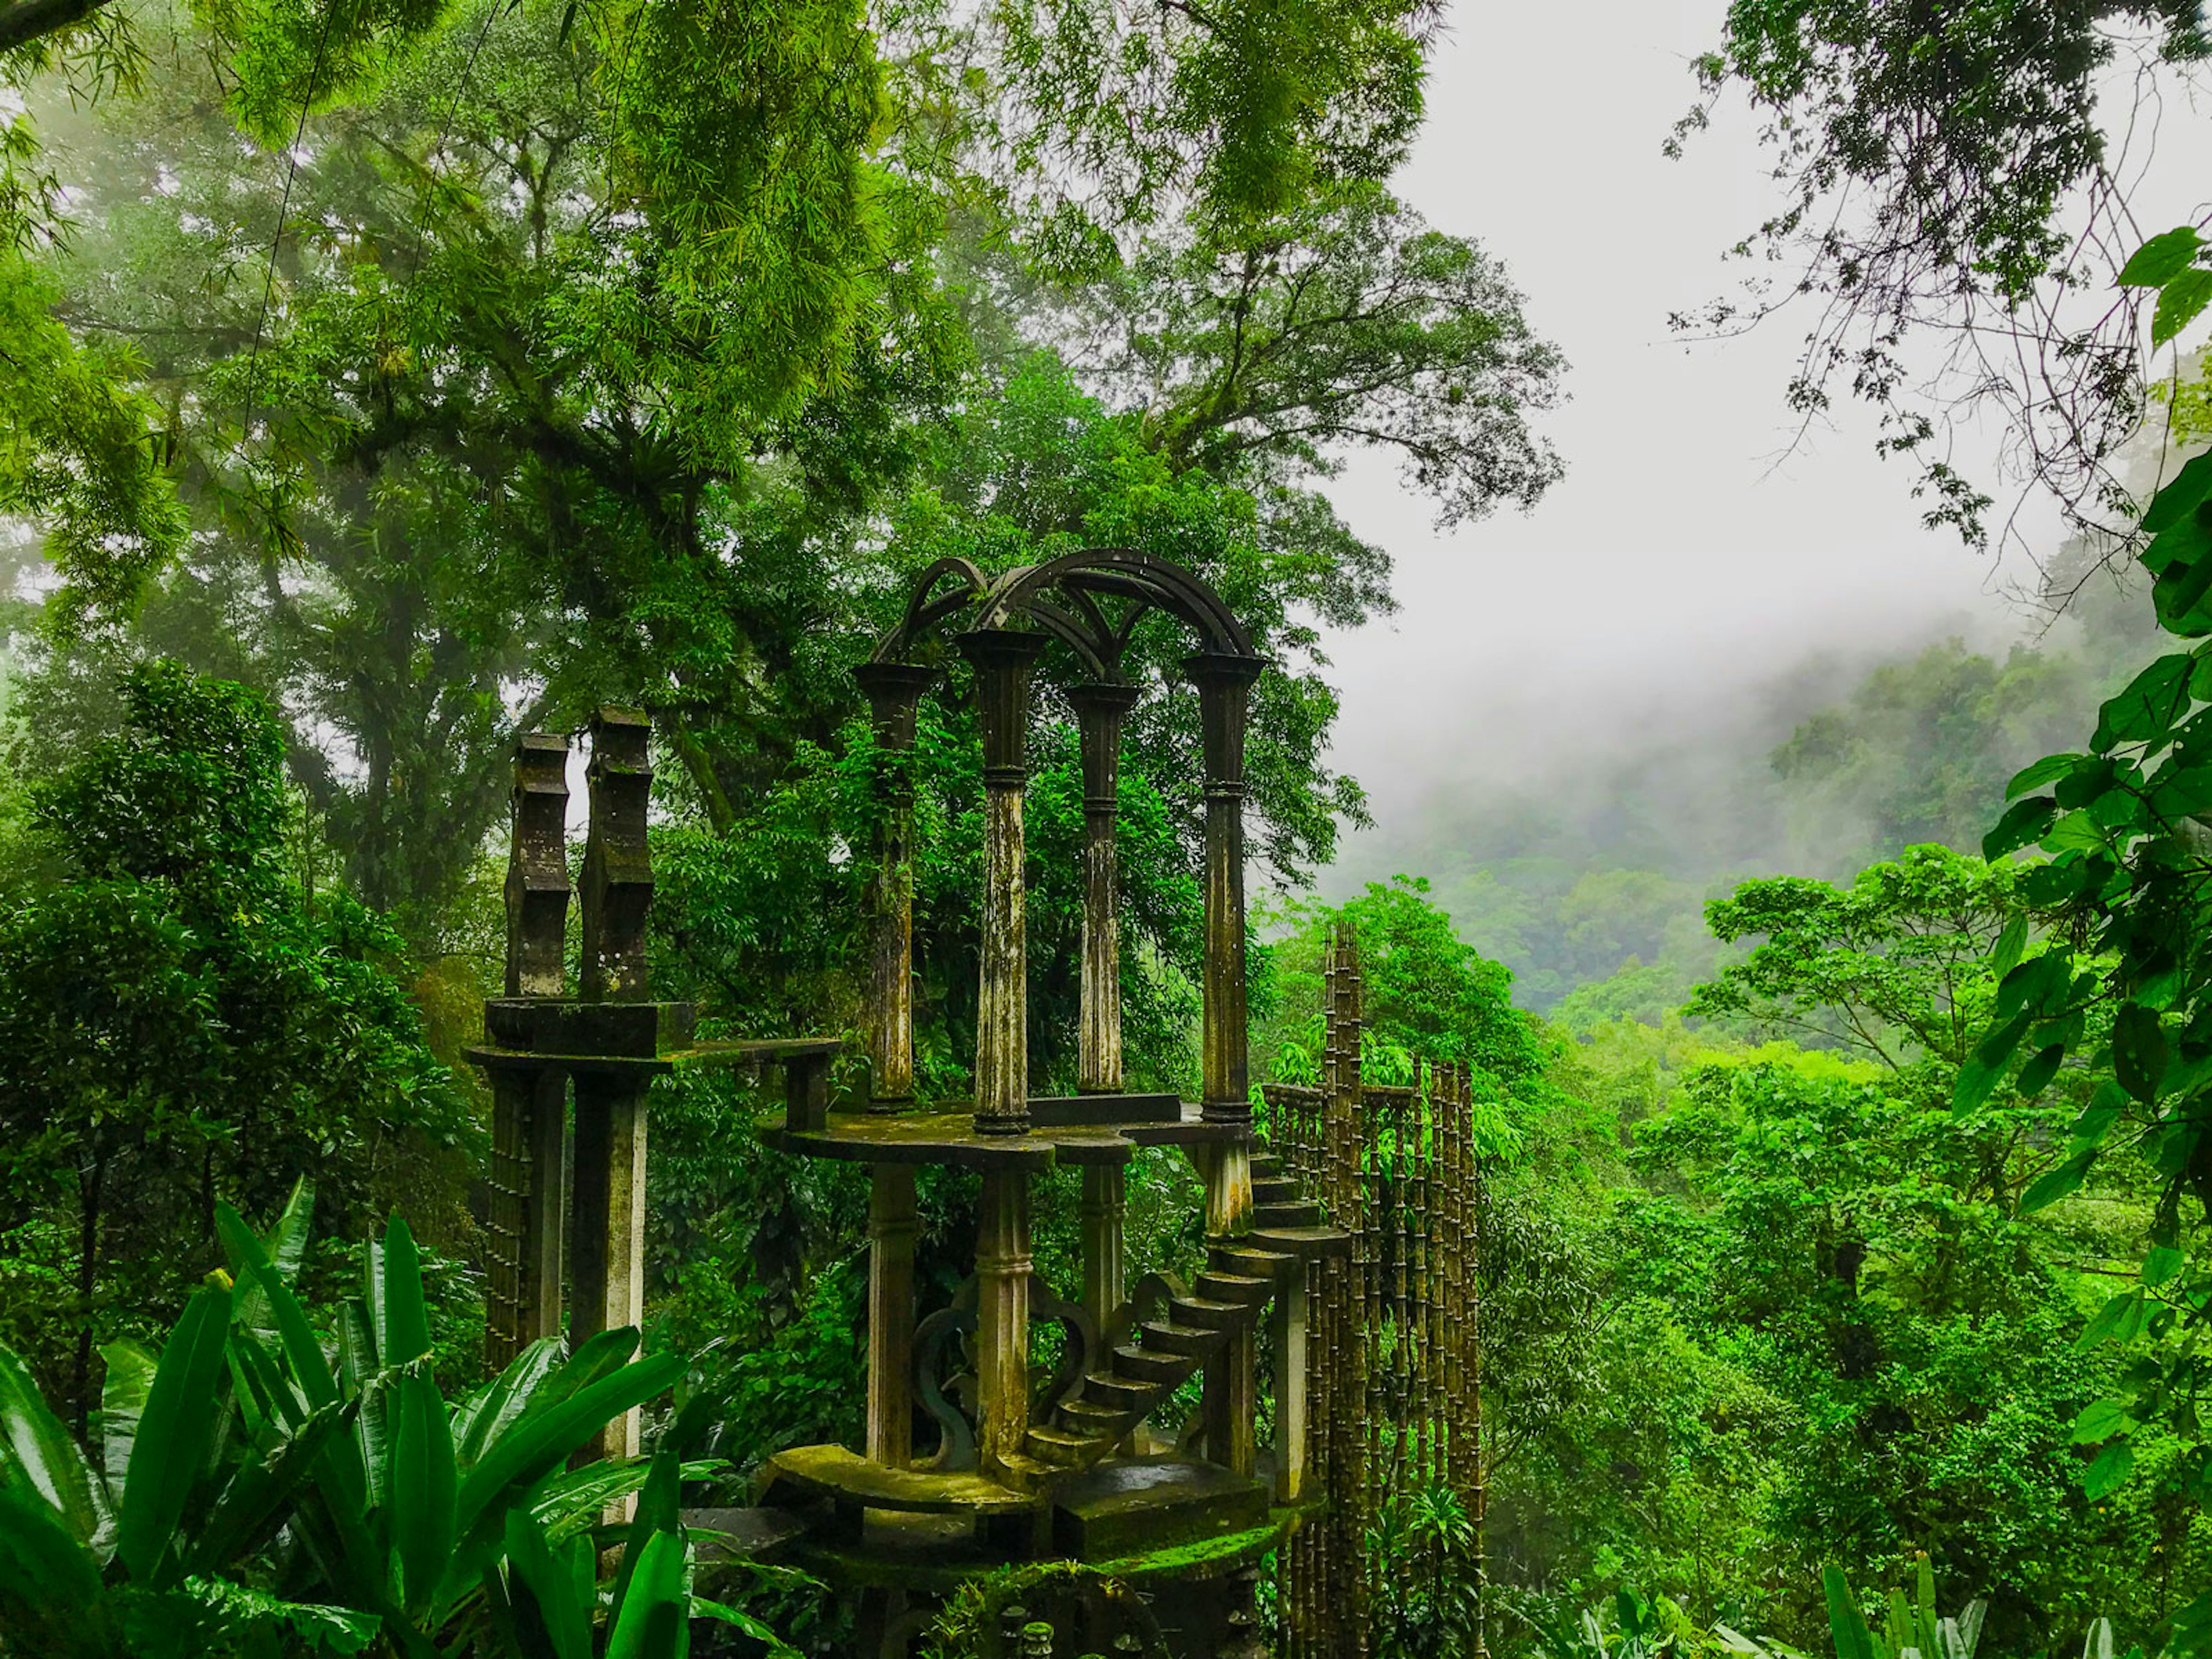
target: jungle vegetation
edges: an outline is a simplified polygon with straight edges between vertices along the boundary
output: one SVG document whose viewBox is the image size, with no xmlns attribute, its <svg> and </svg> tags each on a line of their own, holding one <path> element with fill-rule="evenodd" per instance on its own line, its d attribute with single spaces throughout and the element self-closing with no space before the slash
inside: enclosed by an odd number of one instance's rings
<svg viewBox="0 0 2212 1659">
<path fill-rule="evenodd" d="M 1421 1053 L 1473 1067 L 1493 1166 L 1485 1218 L 1492 1644 L 1510 1654 L 1823 1651 L 2009 1655 L 2212 1650 L 2212 1446 L 2202 1416 L 2212 1301 L 2212 1026 L 2203 849 L 2212 497 L 2200 358 L 2147 372 L 2212 297 L 2194 230 L 2121 243 L 2107 96 L 2121 54 L 2178 73 L 2207 51 L 2192 5 L 1737 3 L 1691 91 L 1763 111 L 1792 201 L 1757 237 L 1822 309 L 1792 401 L 1813 412 L 1839 379 L 1883 408 L 1940 520 L 1982 536 L 1995 498 L 1939 458 L 1948 391 L 1899 367 L 1929 330 L 2033 346 L 1978 380 L 2081 526 L 2049 580 L 2067 626 L 2002 660 L 1943 644 L 1790 709 L 1728 763 L 1729 841 L 1668 835 L 1665 815 L 1521 805 L 1431 827 L 1401 878 L 1315 897 L 1364 797 L 1328 760 L 1337 705 L 1323 636 L 1390 611 L 1391 557 L 1339 517 L 1329 482 L 1350 449 L 1385 453 L 1445 522 L 1536 506 L 1563 467 L 1543 428 L 1568 374 L 1492 250 L 1431 227 L 1394 194 L 1443 11 L 1425 0 L 1000 7 L 812 0 L 9 1 L 0 18 L 0 502 L 12 540 L 0 802 L 0 1653 L 671 1652 L 685 1602 L 746 1656 L 813 1642 L 827 1614 L 787 1577 L 693 1584 L 673 1528 L 677 1487 L 735 1492 L 768 1451 L 854 1431 L 866 1192 L 845 1170 L 763 1153 L 744 1079 L 687 1077 L 653 1097 L 652 1334 L 482 1373 L 474 1219 L 487 1107 L 459 1054 L 499 969 L 499 830 L 515 737 L 631 702 L 656 732 L 654 983 L 725 1035 L 838 1032 L 855 1019 L 869 748 L 850 675 L 917 570 L 950 553 L 997 568 L 1088 543 L 1160 546 L 1219 586 L 1276 665 L 1255 697 L 1249 807 L 1255 875 L 1279 895 L 1255 930 L 1255 1056 L 1280 1077 L 1310 1066 L 1322 939 L 1348 926 L 1366 953 L 1378 1061 Z M 1185 695 L 1133 718 L 1120 816 L 1132 1085 L 1193 1085 L 1200 805 Z M 917 745 L 917 998 L 924 1092 L 957 1097 L 972 1050 L 980 823 L 972 718 L 928 704 Z M 1070 723 L 1044 699 L 1030 801 L 1033 1080 L 1063 1086 L 1073 1068 L 1081 781 Z M 609 1419 L 644 1401 L 653 1435 L 618 1574 L 597 1586 L 586 1516 L 612 1490 L 554 1474 Z M 1455 1568 L 1377 1632 L 1388 1652 L 1462 1651 L 1477 1544 L 1462 1516 L 1395 1514 Z M 1186 1169 L 1147 1153 L 1132 1186 L 1137 1265 L 1187 1262 L 1200 1249 Z M 951 1174 L 922 1183 L 922 1279 L 940 1296 L 972 1248 L 975 1191 Z M 1065 1271 L 1074 1195 L 1045 1191 L 1039 1266 Z M 2148 476 L 2121 475 L 2145 412 L 2172 417 Z M 1606 785 L 1634 806 L 1660 766 Z"/>
</svg>

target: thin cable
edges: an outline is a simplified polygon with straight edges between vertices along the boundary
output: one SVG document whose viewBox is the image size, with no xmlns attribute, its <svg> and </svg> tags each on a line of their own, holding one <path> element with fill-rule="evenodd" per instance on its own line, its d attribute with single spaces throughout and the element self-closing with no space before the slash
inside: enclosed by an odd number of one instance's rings
<svg viewBox="0 0 2212 1659">
<path fill-rule="evenodd" d="M 268 258 L 264 290 L 249 356 L 245 404 L 241 424 L 241 446 L 246 438 L 253 412 L 258 356 L 273 293 L 275 268 L 299 163 L 299 155 L 312 106 L 313 92 L 323 63 L 330 27 L 339 0 L 329 0 L 322 22 L 293 144 L 288 154 L 288 169 Z"/>
<path fill-rule="evenodd" d="M 472 80 L 474 67 L 494 25 L 506 13 L 519 9 L 522 0 L 514 0 L 512 4 L 501 3 L 501 0 L 493 0 L 486 6 L 485 17 L 455 88 L 438 138 L 425 154 L 422 171 L 430 175 L 434 158 L 452 141 L 460 104 Z M 434 192 L 426 186 L 417 219 L 412 226 L 416 244 L 410 251 L 409 275 L 410 279 L 420 270 L 422 246 L 428 229 Z"/>
</svg>

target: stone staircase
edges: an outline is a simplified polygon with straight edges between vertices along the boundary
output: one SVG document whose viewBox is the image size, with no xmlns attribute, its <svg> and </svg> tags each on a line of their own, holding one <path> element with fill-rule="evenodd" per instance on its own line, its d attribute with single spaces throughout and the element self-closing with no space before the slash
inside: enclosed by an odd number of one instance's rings
<svg viewBox="0 0 2212 1659">
<path fill-rule="evenodd" d="M 1081 1473 L 1107 1456 L 1157 1406 L 1224 1346 L 1231 1335 L 1253 1328 L 1273 1297 L 1281 1275 L 1308 1258 L 1348 1246 L 1350 1235 L 1323 1224 L 1318 1205 L 1306 1199 L 1273 1153 L 1255 1151 L 1252 1160 L 1255 1228 L 1246 1236 L 1210 1247 L 1208 1266 L 1186 1292 L 1170 1296 L 1163 1318 L 1141 1321 L 1128 1332 L 1132 1340 L 1107 1350 L 1104 1367 L 1088 1373 L 1077 1394 L 1060 1403 L 1050 1420 L 1031 1425 L 1024 1448 L 1041 1474 L 1058 1476 Z"/>
</svg>

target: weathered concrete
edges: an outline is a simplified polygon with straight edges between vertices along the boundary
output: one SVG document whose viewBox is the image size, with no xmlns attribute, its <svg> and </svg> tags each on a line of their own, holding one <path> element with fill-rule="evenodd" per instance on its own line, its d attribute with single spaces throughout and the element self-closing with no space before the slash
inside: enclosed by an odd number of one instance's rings
<svg viewBox="0 0 2212 1659">
<path fill-rule="evenodd" d="M 1078 716 L 1085 783 L 1085 907 L 1083 915 L 1079 1088 L 1088 1093 L 1117 1093 L 1123 1085 L 1116 823 L 1119 756 L 1124 716 L 1138 698 L 1137 689 L 1126 685 L 1096 684 L 1077 687 L 1070 696 Z"/>
<path fill-rule="evenodd" d="M 1202 1108 L 1211 1120 L 1232 1122 L 1249 1121 L 1243 821 L 1245 726 L 1249 686 L 1264 667 L 1255 657 L 1203 652 L 1185 659 L 1184 669 L 1199 690 L 1206 772 L 1206 858 L 1204 1004 L 1202 1020 Z"/>
<path fill-rule="evenodd" d="M 868 1459 L 888 1468 L 902 1469 L 910 1465 L 913 1407 L 911 1379 L 915 1319 L 915 1249 L 917 1228 L 914 1165 L 883 1164 L 872 1166 L 870 1218 L 869 1341 L 866 1442 Z"/>
<path fill-rule="evenodd" d="M 871 662 L 854 672 L 869 701 L 881 760 L 873 869 L 865 903 L 871 960 L 869 1042 L 871 1109 L 889 1111 L 911 1104 L 914 1092 L 912 1014 L 913 786 L 909 768 L 921 697 L 940 677 L 935 670 L 914 664 Z"/>
<path fill-rule="evenodd" d="M 975 1114 L 978 1131 L 1019 1134 L 1028 1129 L 1026 961 L 1023 811 L 1030 670 L 1047 641 L 1042 635 L 992 629 L 960 635 L 959 647 L 975 667 L 984 750 L 986 864 L 977 1028 Z"/>
</svg>

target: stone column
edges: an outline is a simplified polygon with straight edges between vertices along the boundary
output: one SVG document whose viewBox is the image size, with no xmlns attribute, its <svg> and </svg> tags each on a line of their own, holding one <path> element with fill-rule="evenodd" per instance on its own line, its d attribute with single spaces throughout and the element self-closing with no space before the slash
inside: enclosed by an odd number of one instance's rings
<svg viewBox="0 0 2212 1659">
<path fill-rule="evenodd" d="M 1082 1305 L 1102 1334 L 1112 1315 L 1126 1298 L 1125 1268 L 1126 1168 L 1121 1164 L 1087 1164 L 1083 1167 L 1079 1221 L 1082 1245 Z M 1105 1356 L 1101 1354 L 1097 1369 L 1105 1369 Z"/>
<path fill-rule="evenodd" d="M 977 629 L 957 636 L 960 648 L 975 667 L 982 729 L 986 795 L 986 860 L 975 1069 L 975 1127 L 979 1134 L 1026 1133 L 1029 1125 L 1026 1039 L 1026 975 L 1023 809 L 1030 676 L 1034 661 L 1047 642 L 1043 635 L 1006 629 Z"/>
<path fill-rule="evenodd" d="M 979 1451 L 982 1474 L 994 1479 L 1008 1479 L 1008 1460 L 1021 1455 L 1029 1424 L 1029 1282 L 1033 1266 L 1030 1241 L 1028 1176 L 1024 1170 L 991 1165 L 984 1170 L 979 1216 L 976 1265 L 978 1302 L 976 1356 Z"/>
<path fill-rule="evenodd" d="M 1124 715 L 1139 697 L 1136 687 L 1093 683 L 1075 688 L 1071 696 L 1079 721 L 1085 782 L 1085 907 L 1083 921 L 1079 1089 L 1083 1093 L 1120 1093 L 1123 1088 L 1121 1015 L 1119 967 L 1118 872 L 1116 836 L 1119 751 Z"/>
<path fill-rule="evenodd" d="M 910 1164 L 872 1165 L 870 1218 L 869 1340 L 866 1450 L 869 1460 L 891 1468 L 908 1468 L 911 1457 L 915 1245 L 917 1229 L 915 1169 Z"/>
<path fill-rule="evenodd" d="M 935 670 L 912 664 L 870 662 L 854 672 L 871 704 L 876 740 L 886 760 L 879 777 L 874 871 L 866 902 L 872 970 L 869 1030 L 870 1109 L 892 1110 L 912 1103 L 914 1091 L 912 1018 L 913 785 L 906 764 L 915 741 L 920 697 L 939 677 Z"/>
<path fill-rule="evenodd" d="M 504 888 L 507 929 L 506 994 L 508 997 L 560 997 L 563 991 L 565 927 L 571 892 L 567 861 L 565 835 L 568 793 L 566 775 L 568 746 L 565 737 L 535 732 L 521 738 L 514 761 L 509 865 Z"/>
<path fill-rule="evenodd" d="M 1309 1313 L 1308 1266 L 1302 1261 L 1292 1264 L 1279 1285 L 1271 1310 L 1274 1373 L 1275 1425 L 1274 1462 L 1277 1502 L 1289 1504 L 1301 1498 L 1307 1482 L 1310 1428 L 1308 1382 Z"/>
<path fill-rule="evenodd" d="M 1256 659 L 1225 653 L 1200 653 L 1187 659 L 1183 666 L 1200 692 L 1206 775 L 1205 948 L 1202 1035 L 1202 1110 L 1206 1121 L 1248 1125 L 1250 1120 L 1247 1050 L 1243 802 L 1245 727 L 1249 688 L 1264 665 Z"/>
<path fill-rule="evenodd" d="M 600 1331 L 642 1323 L 647 1092 L 654 1066 L 647 1060 L 613 1070 L 580 1068 L 575 1076 L 571 1348 Z M 653 894 L 646 817 L 651 781 L 647 719 L 633 711 L 603 708 L 592 720 L 592 758 L 586 774 L 591 808 L 581 890 L 582 993 L 585 1001 L 633 1003 L 647 1000 L 646 923 Z M 635 1409 L 608 1425 L 601 1439 L 605 1455 L 631 1455 L 638 1449 L 639 1413 Z"/>
<path fill-rule="evenodd" d="M 1200 1407 L 1208 1460 L 1237 1474 L 1249 1476 L 1255 1469 L 1255 1423 L 1256 1417 L 1256 1322 L 1246 1321 L 1234 1327 L 1204 1371 Z"/>
<path fill-rule="evenodd" d="M 646 816 L 652 779 L 647 717 L 636 711 L 603 707 L 592 720 L 592 757 L 587 771 L 591 815 L 582 875 L 580 993 L 586 1001 L 637 1002 L 647 999 L 646 921 L 653 895 Z"/>
<path fill-rule="evenodd" d="M 487 1359 L 501 1369 L 530 1343 L 560 1330 L 562 1198 L 566 1146 L 566 1076 L 558 1067 L 502 1066 L 492 1071 L 493 1152 L 488 1182 Z M 571 892 L 566 859 L 567 740 L 539 732 L 522 738 L 514 761 L 509 864 L 506 882 L 506 996 L 556 998 L 562 994 L 566 919 Z"/>
</svg>

